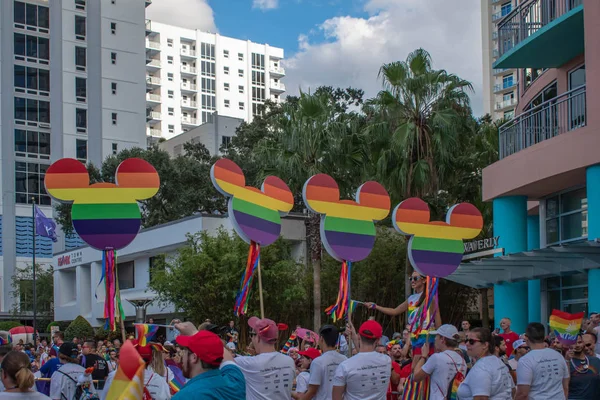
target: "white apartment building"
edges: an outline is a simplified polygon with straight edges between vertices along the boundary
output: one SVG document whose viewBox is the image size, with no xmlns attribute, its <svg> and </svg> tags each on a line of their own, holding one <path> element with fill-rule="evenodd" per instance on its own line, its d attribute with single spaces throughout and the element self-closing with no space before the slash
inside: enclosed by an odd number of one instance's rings
<svg viewBox="0 0 600 400">
<path fill-rule="evenodd" d="M 286 74 L 281 64 L 284 54 L 283 49 L 227 37 L 216 34 L 178 27 L 146 20 L 147 135 L 151 144 L 161 138 L 167 139 L 212 120 L 212 114 L 216 112 L 222 116 L 237 118 L 250 122 L 258 112 L 258 105 L 269 99 L 279 103 L 286 87 L 281 80 Z"/>
<path fill-rule="evenodd" d="M 497 23 L 513 11 L 519 0 L 481 0 L 483 60 L 483 87 L 484 113 L 490 114 L 494 120 L 505 118 L 512 119 L 518 102 L 518 74 L 516 69 L 494 69 L 493 64 L 499 56 Z"/>
<path fill-rule="evenodd" d="M 52 216 L 51 200 L 44 188 L 44 173 L 52 162 L 64 157 L 70 157 L 100 165 L 105 157 L 126 148 L 146 146 L 145 124 L 145 8 L 151 0 L 1 0 L 0 5 L 0 85 L 1 181 L 2 197 L 0 227 L 1 236 L 0 275 L 2 289 L 0 311 L 6 314 L 18 300 L 11 296 L 11 281 L 16 265 L 31 265 L 33 252 L 32 198 L 47 216 Z M 76 247 L 83 243 L 77 236 L 65 238 L 60 232 L 57 245 L 47 238 L 37 237 L 36 254 L 38 264 L 52 263 L 53 252 Z"/>
</svg>

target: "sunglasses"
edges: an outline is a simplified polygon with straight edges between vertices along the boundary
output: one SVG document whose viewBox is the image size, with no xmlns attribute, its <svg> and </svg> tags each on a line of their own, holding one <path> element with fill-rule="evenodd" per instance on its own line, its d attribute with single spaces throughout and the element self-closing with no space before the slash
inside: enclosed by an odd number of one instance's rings
<svg viewBox="0 0 600 400">
<path fill-rule="evenodd" d="M 591 343 L 587 343 L 586 345 L 585 343 L 585 347 L 591 347 L 595 344 Z"/>
<path fill-rule="evenodd" d="M 251 337 L 253 337 L 257 335 L 255 332 L 250 332 L 249 335 Z"/>
<path fill-rule="evenodd" d="M 464 342 L 471 344 L 469 345 L 473 345 L 478 342 L 480 343 L 483 341 L 476 339 L 475 339 L 469 338 L 471 339 L 466 339 L 466 341 Z"/>
<path fill-rule="evenodd" d="M 420 280 L 421 279 L 423 278 L 420 276 L 414 276 L 416 277 L 411 277 L 410 280 L 414 282 L 416 282 Z"/>
</svg>

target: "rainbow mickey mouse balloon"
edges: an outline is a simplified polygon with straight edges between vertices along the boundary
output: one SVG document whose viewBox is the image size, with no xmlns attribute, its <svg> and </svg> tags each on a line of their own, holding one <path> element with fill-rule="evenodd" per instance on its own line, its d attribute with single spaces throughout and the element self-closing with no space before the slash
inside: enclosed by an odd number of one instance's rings
<svg viewBox="0 0 600 400">
<path fill-rule="evenodd" d="M 157 193 L 160 185 L 159 175 L 153 166 L 145 160 L 134 158 L 127 159 L 120 164 L 116 171 L 116 183 L 97 183 L 90 185 L 89 175 L 85 166 L 78 160 L 66 158 L 57 161 L 50 166 L 45 175 L 45 187 L 49 195 L 60 202 L 72 203 L 72 215 L 73 227 L 82 240 L 95 249 L 102 250 L 111 249 L 115 250 L 122 249 L 133 241 L 141 228 L 141 215 L 137 201 L 150 198 Z"/>
</svg>

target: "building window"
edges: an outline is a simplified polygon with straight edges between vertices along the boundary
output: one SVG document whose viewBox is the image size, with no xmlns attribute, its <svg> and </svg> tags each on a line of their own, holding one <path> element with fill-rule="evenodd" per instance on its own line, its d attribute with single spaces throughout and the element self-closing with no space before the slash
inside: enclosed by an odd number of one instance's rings
<svg viewBox="0 0 600 400">
<path fill-rule="evenodd" d="M 244 77 L 244 70 L 242 69 L 238 69 L 238 76 L 240 77 Z"/>
<path fill-rule="evenodd" d="M 221 146 L 226 149 L 230 147 L 231 143 L 231 139 L 233 139 L 229 136 L 222 136 L 222 141 Z"/>
<path fill-rule="evenodd" d="M 51 204 L 50 198 L 45 191 L 44 182 L 45 174 L 49 166 L 45 164 L 40 164 L 33 162 L 21 162 L 19 161 L 15 163 L 15 192 L 16 196 L 15 201 L 21 204 L 31 204 L 32 196 L 35 200 L 36 204 L 47 205 Z"/>
<path fill-rule="evenodd" d="M 174 108 L 169 107 L 168 110 L 168 114 L 169 116 L 173 116 L 174 114 Z"/>
<path fill-rule="evenodd" d="M 240 94 L 244 94 L 244 86 L 240 85 L 238 86 L 238 90 Z"/>
<path fill-rule="evenodd" d="M 224 83 L 224 89 L 225 91 L 229 91 L 230 89 L 230 84 L 228 83 Z"/>
<path fill-rule="evenodd" d="M 81 40 L 85 40 L 86 36 L 86 18 L 83 16 L 75 15 L 75 31 L 76 39 Z"/>
<path fill-rule="evenodd" d="M 79 160 L 84 162 L 87 161 L 87 140 L 81 139 L 76 139 L 76 158 Z"/>
<path fill-rule="evenodd" d="M 78 131 L 82 130 L 84 133 L 87 128 L 87 109 L 76 108 L 76 127 Z"/>
<path fill-rule="evenodd" d="M 264 70 L 265 68 L 265 56 L 262 54 L 252 53 L 252 67 L 253 69 Z"/>
<path fill-rule="evenodd" d="M 87 83 L 86 78 L 75 77 L 75 89 L 76 101 L 79 102 L 86 102 L 87 98 Z"/>
<path fill-rule="evenodd" d="M 238 53 L 238 59 L 239 61 L 243 61 L 244 59 L 244 54 L 242 53 Z"/>
<path fill-rule="evenodd" d="M 557 276 L 546 279 L 544 283 L 547 290 L 548 303 L 546 321 L 550 316 L 551 310 L 555 309 L 564 311 L 570 313 L 584 312 L 586 316 L 588 313 L 588 275 L 585 271 L 561 276 Z"/>
<path fill-rule="evenodd" d="M 503 77 L 503 89 L 505 89 L 513 86 L 514 84 L 514 79 L 513 74 L 508 75 L 504 76 Z"/>
<path fill-rule="evenodd" d="M 168 64 L 173 64 L 173 57 L 171 56 L 167 56 L 167 60 Z"/>
<path fill-rule="evenodd" d="M 205 76 L 214 77 L 215 77 L 215 63 L 207 61 L 201 61 L 201 75 Z"/>
<path fill-rule="evenodd" d="M 78 10 L 85 11 L 86 4 L 86 0 L 75 0 L 75 9 Z"/>
<path fill-rule="evenodd" d="M 111 89 L 112 95 L 116 95 L 117 93 L 117 84 L 116 82 L 112 82 L 111 85 Z"/>
<path fill-rule="evenodd" d="M 50 159 L 50 132 L 42 132 L 34 130 L 15 129 L 14 142 L 15 140 L 15 155 L 21 157 L 46 159 Z"/>
<path fill-rule="evenodd" d="M 75 48 L 75 60 L 76 70 L 81 71 L 85 71 L 86 69 L 86 48 L 77 46 Z"/>
<path fill-rule="evenodd" d="M 206 43 L 201 43 L 201 59 L 214 60 L 215 60 L 215 45 Z"/>
<path fill-rule="evenodd" d="M 131 289 L 135 288 L 135 266 L 134 261 L 130 261 L 117 264 L 118 274 L 118 284 L 120 290 Z"/>
<path fill-rule="evenodd" d="M 512 10 L 512 4 L 511 2 L 507 2 L 507 3 L 502 4 L 501 9 L 501 15 L 502 17 L 508 15 Z"/>
<path fill-rule="evenodd" d="M 245 108 L 244 102 L 239 102 L 239 110 L 244 110 Z"/>
<path fill-rule="evenodd" d="M 224 73 L 225 75 L 229 75 L 229 68 L 228 66 L 224 66 Z"/>
<path fill-rule="evenodd" d="M 265 74 L 264 72 L 256 71 L 252 71 L 252 84 L 254 85 L 261 86 L 265 86 Z"/>
<path fill-rule="evenodd" d="M 46 101 L 16 97 L 15 98 L 15 111 L 14 116 L 15 120 L 21 120 L 16 122 L 18 125 L 25 125 L 23 121 L 36 122 L 48 124 L 50 123 L 50 103 Z"/>
<path fill-rule="evenodd" d="M 223 50 L 224 59 L 225 58 L 229 58 L 229 50 Z"/>
<path fill-rule="evenodd" d="M 169 47 L 173 47 L 173 39 L 169 39 L 168 37 L 167 42 L 167 46 Z"/>
<path fill-rule="evenodd" d="M 28 4 L 18 1 L 14 1 L 14 22 L 17 24 L 23 24 L 29 27 L 34 27 L 43 28 L 39 31 L 46 32 L 49 28 L 49 11 L 48 7 L 35 5 L 36 4 Z"/>
<path fill-rule="evenodd" d="M 169 90 L 168 93 L 168 97 L 169 99 L 173 99 L 174 97 L 174 91 Z"/>
<path fill-rule="evenodd" d="M 111 116 L 112 121 L 112 125 L 117 125 L 117 113 L 112 113 Z"/>
<path fill-rule="evenodd" d="M 263 88 L 252 87 L 252 100 L 258 102 L 263 102 L 265 99 L 265 89 Z"/>
<path fill-rule="evenodd" d="M 170 133 L 174 133 L 174 125 L 168 125 L 168 132 Z"/>
<path fill-rule="evenodd" d="M 534 98 L 532 100 L 524 109 L 524 111 L 534 108 L 543 103 L 557 96 L 557 84 L 555 80 L 554 82 L 549 85 L 545 88 Z M 551 125 L 556 125 L 556 122 L 551 117 L 547 120 L 543 120 L 539 123 L 548 126 L 546 129 L 550 129 Z"/>
<path fill-rule="evenodd" d="M 32 35 L 27 35 L 18 33 L 14 33 L 14 54 L 16 59 L 25 61 L 25 57 L 32 58 L 40 60 L 40 63 L 47 64 L 50 56 L 49 39 Z M 35 60 L 26 60 L 31 61 L 35 62 Z"/>
<path fill-rule="evenodd" d="M 586 188 L 581 188 L 545 199 L 546 211 L 545 225 L 546 243 L 549 246 L 574 241 L 586 239 L 588 235 L 588 209 Z"/>
<path fill-rule="evenodd" d="M 224 103 L 225 108 L 230 108 L 230 100 L 226 99 L 225 98 Z"/>
<path fill-rule="evenodd" d="M 201 101 L 201 105 L 202 109 L 211 110 L 215 110 L 216 108 L 216 97 L 211 95 L 204 95 L 203 93 Z"/>
<path fill-rule="evenodd" d="M 116 65 L 117 57 L 117 53 L 115 52 L 111 52 L 111 63 L 114 65 Z"/>
<path fill-rule="evenodd" d="M 216 91 L 216 82 L 214 79 L 206 78 L 202 78 L 201 81 L 201 91 L 204 93 L 209 93 L 214 94 Z"/>
<path fill-rule="evenodd" d="M 18 92 L 24 93 L 26 88 L 31 93 L 36 90 L 35 94 L 45 96 L 49 96 L 49 70 L 35 68 L 33 67 L 27 67 L 19 65 L 14 65 L 14 81 L 15 91 Z"/>
<path fill-rule="evenodd" d="M 168 81 L 171 81 L 171 83 L 174 79 L 174 75 L 175 74 L 171 73 L 166 74 L 168 75 Z"/>
<path fill-rule="evenodd" d="M 523 76 L 524 88 L 527 89 L 543 72 L 547 69 L 543 68 L 527 68 L 523 69 Z"/>
<path fill-rule="evenodd" d="M 116 143 L 112 143 L 112 153 L 113 155 L 117 155 L 118 153 L 118 144 Z"/>
<path fill-rule="evenodd" d="M 115 35 L 116 33 L 117 26 L 116 22 L 111 22 L 110 24 L 111 34 Z"/>
</svg>

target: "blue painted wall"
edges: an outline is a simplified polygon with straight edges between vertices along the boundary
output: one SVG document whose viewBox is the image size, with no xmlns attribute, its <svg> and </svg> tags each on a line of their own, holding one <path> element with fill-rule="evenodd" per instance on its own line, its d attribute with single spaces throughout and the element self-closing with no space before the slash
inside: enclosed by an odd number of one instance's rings
<svg viewBox="0 0 600 400">
<path fill-rule="evenodd" d="M 587 168 L 586 173 L 587 198 L 588 204 L 588 239 L 593 240 L 600 239 L 600 165 L 595 165 Z M 591 290 L 594 288 L 600 288 L 600 269 L 589 270 L 588 277 L 588 310 L 591 312 L 600 312 L 600 290 Z"/>
</svg>

